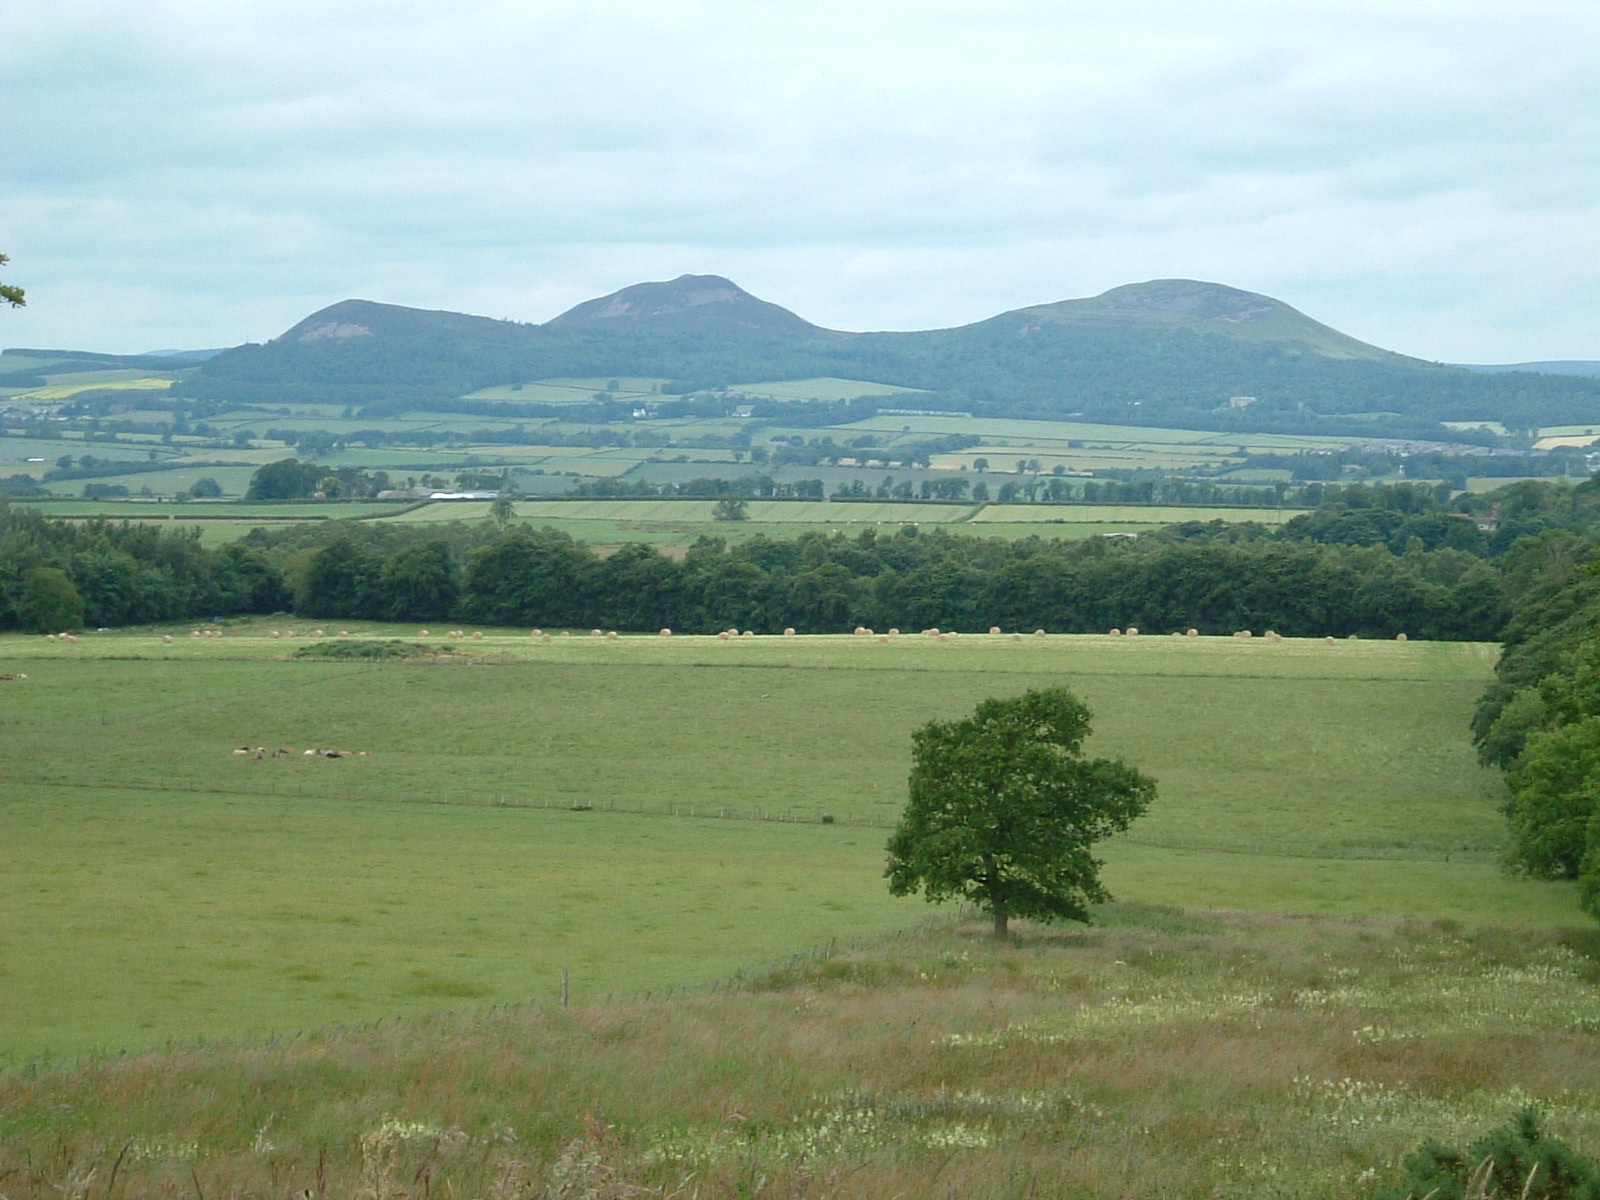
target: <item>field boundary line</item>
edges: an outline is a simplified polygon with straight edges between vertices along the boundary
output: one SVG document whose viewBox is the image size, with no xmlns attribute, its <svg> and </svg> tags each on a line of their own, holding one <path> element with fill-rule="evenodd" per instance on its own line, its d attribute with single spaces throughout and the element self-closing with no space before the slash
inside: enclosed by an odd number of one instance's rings
<svg viewBox="0 0 1600 1200">
<path fill-rule="evenodd" d="M 168 783 L 136 782 L 101 783 L 12 776 L 4 785 L 84 790 L 120 790 L 151 793 L 172 792 L 228 798 L 303 800 L 369 805 L 423 805 L 472 809 L 504 809 L 590 815 L 619 815 L 672 819 L 889 830 L 895 829 L 899 819 L 860 814 L 847 809 L 817 810 L 809 816 L 792 809 L 741 811 L 733 806 L 605 800 L 587 804 L 498 793 L 483 796 L 447 795 L 401 797 L 391 794 L 330 793 L 297 789 L 225 789 Z M 1498 859 L 1498 849 L 1455 846 L 1413 850 L 1309 850 L 1254 844 L 1228 845 L 1146 837 L 1121 832 L 1105 840 L 1107 844 L 1123 844 L 1148 849 L 1188 853 L 1327 862 L 1478 862 Z"/>
</svg>

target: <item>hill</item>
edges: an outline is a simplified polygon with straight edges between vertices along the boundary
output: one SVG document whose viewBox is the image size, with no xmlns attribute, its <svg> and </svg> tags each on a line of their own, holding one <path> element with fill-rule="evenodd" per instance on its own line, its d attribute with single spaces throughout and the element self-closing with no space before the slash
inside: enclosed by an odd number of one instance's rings
<svg viewBox="0 0 1600 1200">
<path fill-rule="evenodd" d="M 553 377 L 644 377 L 670 380 L 666 393 L 715 392 L 741 381 L 839 377 L 924 390 L 919 407 L 998 417 L 1062 418 L 1211 429 L 1446 438 L 1441 421 L 1499 421 L 1513 428 L 1591 421 L 1600 413 L 1600 379 L 1575 374 L 1493 373 L 1429 363 L 1358 341 L 1268 296 L 1194 280 L 1158 280 L 1115 288 L 1098 296 L 1021 308 L 969 325 L 933 331 L 856 333 L 824 329 L 717 276 L 690 276 L 638 285 L 580 304 L 541 326 L 350 299 L 314 313 L 266 344 L 236 347 L 204 362 L 173 391 L 179 399 L 278 404 L 294 398 L 355 406 L 371 417 L 418 409 L 479 410 L 485 403 L 460 399 L 475 391 Z"/>
<path fill-rule="evenodd" d="M 605 297 L 582 303 L 548 322 L 552 327 L 595 328 L 609 322 L 616 326 L 648 324 L 656 328 L 705 329 L 724 334 L 739 330 L 808 336 L 827 333 L 788 310 L 755 297 L 727 279 L 716 276 L 685 275 L 669 282 L 636 284 Z"/>
</svg>

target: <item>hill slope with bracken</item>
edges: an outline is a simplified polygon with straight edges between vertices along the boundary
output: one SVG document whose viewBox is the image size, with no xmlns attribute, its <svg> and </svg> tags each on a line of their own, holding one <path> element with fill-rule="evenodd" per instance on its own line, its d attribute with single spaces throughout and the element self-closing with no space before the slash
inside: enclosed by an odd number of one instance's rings
<svg viewBox="0 0 1600 1200">
<path fill-rule="evenodd" d="M 237 347 L 203 364 L 181 393 L 217 400 L 279 401 L 291 395 L 391 411 L 448 401 L 484 387 L 562 376 L 639 376 L 671 379 L 673 391 L 710 390 L 744 381 L 839 376 L 928 391 L 924 405 L 998 416 L 1063 417 L 1244 429 L 1427 434 L 1442 420 L 1494 420 L 1520 426 L 1600 419 L 1600 379 L 1523 373 L 1489 374 L 1429 363 L 1360 342 L 1272 298 L 1214 283 L 1164 279 L 1115 288 L 1098 296 L 1018 309 L 969 325 L 933 331 L 856 333 L 824 329 L 717 276 L 686 275 L 672 281 L 639 284 L 574 307 L 542 326 L 350 300 L 314 313 L 268 344 Z"/>
</svg>

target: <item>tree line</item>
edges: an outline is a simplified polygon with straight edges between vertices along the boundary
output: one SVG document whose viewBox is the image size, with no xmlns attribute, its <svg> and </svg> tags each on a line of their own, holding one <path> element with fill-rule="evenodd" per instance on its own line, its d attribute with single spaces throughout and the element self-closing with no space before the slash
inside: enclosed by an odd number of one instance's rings
<svg viewBox="0 0 1600 1200">
<path fill-rule="evenodd" d="M 1593 542 L 1556 530 L 1520 542 L 1507 560 L 1509 591 L 1514 598 L 1503 634 L 1504 645 L 1495 680 L 1482 696 L 1473 720 L 1473 735 L 1481 760 L 1504 770 L 1508 789 L 1505 810 L 1512 838 L 1506 861 L 1512 869 L 1537 878 L 1577 880 L 1582 906 L 1600 919 L 1600 565 Z"/>
<path fill-rule="evenodd" d="M 911 526 L 854 535 L 811 533 L 792 539 L 703 537 L 679 560 L 638 544 L 607 556 L 554 531 L 485 522 L 434 527 L 338 520 L 251 534 L 235 547 L 202 548 L 193 532 L 111 522 L 56 523 L 21 505 L 0 510 L 0 628 L 45 628 L 19 608 L 25 571 L 42 567 L 61 572 L 83 603 L 84 623 L 111 626 L 247 612 L 293 611 L 309 616 L 653 630 L 715 631 L 724 628 L 829 632 L 856 627 L 1031 628 L 1087 633 L 1131 625 L 1150 631 L 1272 629 L 1284 635 L 1496 640 L 1505 624 L 1507 595 L 1520 595 L 1524 544 L 1591 545 L 1600 525 L 1600 489 L 1526 482 L 1471 501 L 1494 521 L 1451 510 L 1437 493 L 1421 486 L 1328 488 L 1318 509 L 1275 530 L 1253 523 L 1186 523 L 1134 539 L 989 539 Z M 275 464 L 259 473 L 257 493 L 287 496 L 352 484 L 304 464 Z"/>
<path fill-rule="evenodd" d="M 1504 618 L 1500 572 L 1481 558 L 1453 549 L 1396 554 L 1381 546 L 1324 545 L 1224 527 L 1194 526 L 1143 539 L 983 539 L 905 525 L 898 533 L 806 533 L 795 539 L 701 537 L 680 560 L 638 544 L 605 556 L 557 531 L 512 525 L 501 531 L 483 523 L 446 530 L 332 524 L 253 535 L 251 541 L 282 562 L 297 612 L 310 616 L 653 631 L 661 627 L 706 634 L 733 626 L 758 632 L 837 632 L 858 626 L 968 630 L 1045 628 L 1055 632 L 1100 632 L 1132 625 L 1148 632 L 1274 630 L 1285 635 L 1493 639 Z"/>
<path fill-rule="evenodd" d="M 32 508 L 0 501 L 0 628 L 45 632 L 120 626 L 280 610 L 293 602 L 280 566 L 263 550 L 236 543 L 213 549 L 200 545 L 198 529 L 164 529 L 149 525 L 104 521 L 70 522 L 47 519 Z"/>
</svg>

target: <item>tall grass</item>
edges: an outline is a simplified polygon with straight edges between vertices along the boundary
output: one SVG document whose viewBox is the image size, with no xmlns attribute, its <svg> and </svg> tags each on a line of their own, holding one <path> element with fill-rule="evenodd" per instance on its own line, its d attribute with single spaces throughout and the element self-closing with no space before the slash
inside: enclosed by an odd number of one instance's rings
<svg viewBox="0 0 1600 1200">
<path fill-rule="evenodd" d="M 1424 1139 L 1466 1143 L 1530 1103 L 1548 1113 L 1552 1132 L 1592 1154 L 1600 1143 L 1600 938 L 1393 921 L 1275 918 L 1113 905 L 1094 929 L 1025 929 L 1014 945 L 994 946 L 975 923 L 782 967 L 743 990 L 680 1001 L 430 1018 L 292 1045 L 214 1046 L 0 1079 L 0 1194 L 15 1198 L 69 1195 L 555 1196 L 850 1197 L 1197 1196 L 1361 1196 L 1394 1182 L 1402 1155 Z"/>
</svg>

